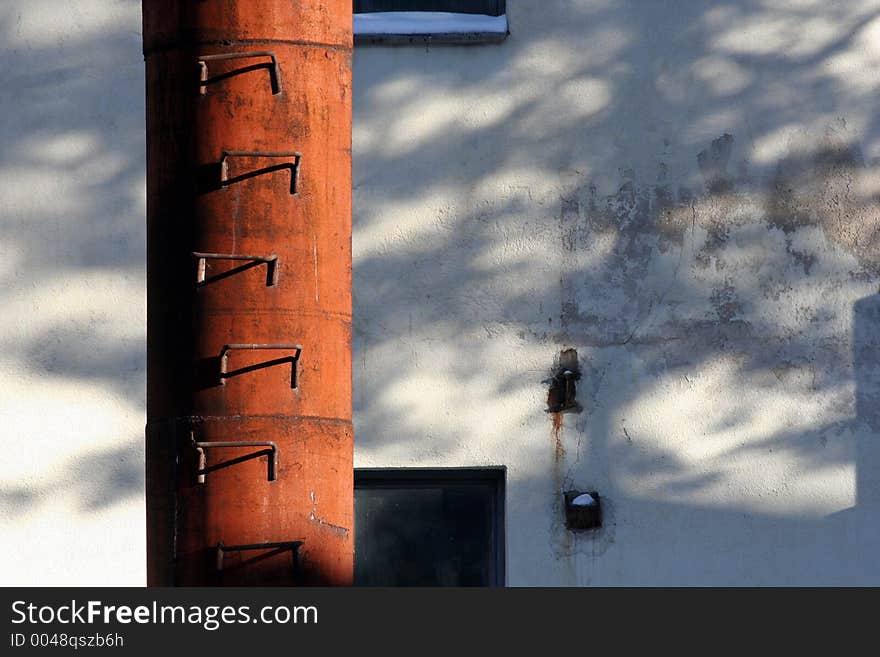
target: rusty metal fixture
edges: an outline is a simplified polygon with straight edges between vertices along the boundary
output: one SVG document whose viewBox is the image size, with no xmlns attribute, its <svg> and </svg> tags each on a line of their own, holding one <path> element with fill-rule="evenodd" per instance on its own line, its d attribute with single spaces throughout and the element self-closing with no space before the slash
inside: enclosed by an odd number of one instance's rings
<svg viewBox="0 0 880 657">
<path fill-rule="evenodd" d="M 595 491 L 584 492 L 575 490 L 563 492 L 566 526 L 570 530 L 582 530 L 600 528 L 602 524 L 602 514 L 601 499 L 599 493 Z"/>
<path fill-rule="evenodd" d="M 149 585 L 349 585 L 353 574 L 353 476 L 351 408 L 351 4 L 349 0 L 214 0 L 209 1 L 143 0 L 147 96 L 148 372 L 146 448 Z M 229 567 L 229 552 L 254 552 Z M 232 268 L 210 264 L 230 260 Z"/>
<path fill-rule="evenodd" d="M 249 552 L 256 551 L 263 552 L 254 559 L 259 559 L 287 552 L 291 552 L 291 572 L 295 578 L 299 567 L 300 556 L 298 551 L 304 542 L 298 541 L 291 541 L 287 542 L 270 542 L 257 544 L 226 546 L 221 542 L 216 545 L 215 567 L 218 574 L 226 570 L 225 555 L 229 552 Z M 238 565 L 246 568 L 247 563 Z"/>
<path fill-rule="evenodd" d="M 297 385 L 297 372 L 302 346 L 298 344 L 226 344 L 221 350 L 219 360 L 220 364 L 219 375 L 219 385 L 225 385 L 228 377 L 269 366 L 288 362 L 292 363 L 292 370 L 290 387 L 295 389 Z M 233 371 L 228 371 L 228 358 L 231 350 L 275 350 L 296 351 L 295 355 L 275 359 L 246 367 Z"/>
<path fill-rule="evenodd" d="M 274 254 L 267 256 L 261 256 L 237 254 L 203 253 L 194 252 L 191 254 L 197 261 L 197 272 L 196 281 L 197 285 L 202 285 L 207 283 L 207 260 L 216 260 L 249 261 L 255 265 L 263 263 L 267 264 L 267 277 L 266 286 L 273 286 L 278 284 L 279 269 L 278 264 L 278 256 Z"/>
<path fill-rule="evenodd" d="M 275 481 L 277 477 L 278 459 L 278 449 L 276 443 L 272 441 L 237 441 L 215 442 L 204 442 L 196 441 L 193 434 L 192 443 L 198 456 L 197 475 L 197 483 L 202 484 L 206 482 L 206 477 L 208 472 L 235 464 L 246 460 L 268 454 L 267 475 L 268 481 Z M 269 448 L 211 466 L 207 465 L 206 449 L 238 448 L 242 447 L 265 447 Z"/>
<path fill-rule="evenodd" d="M 290 195 L 296 195 L 300 170 L 300 165 L 302 156 L 300 152 L 230 151 L 223 151 L 220 161 L 220 186 L 225 187 L 236 182 L 252 177 L 277 170 L 287 169 L 291 170 L 290 185 Z M 256 170 L 230 178 L 228 171 L 228 162 L 230 158 L 278 158 L 293 159 L 293 162 Z"/>
<path fill-rule="evenodd" d="M 579 412 L 583 409 L 577 401 L 577 390 L 576 383 L 581 377 L 578 361 L 577 351 L 573 349 L 565 349 L 558 356 L 553 375 L 545 381 L 549 386 L 546 412 L 550 413 L 571 412 Z"/>
<path fill-rule="evenodd" d="M 226 78 L 226 76 L 219 76 L 213 79 L 209 78 L 208 67 L 207 61 L 220 61 L 233 59 L 254 58 L 259 58 L 268 57 L 271 61 L 271 66 L 267 67 L 269 69 L 271 86 L 273 95 L 278 95 L 282 92 L 281 72 L 274 52 L 269 51 L 267 52 L 249 52 L 229 53 L 214 55 L 204 55 L 200 57 L 198 64 L 200 71 L 200 94 L 206 95 L 208 84 L 219 81 Z M 252 70 L 265 67 L 265 65 L 258 65 L 249 69 Z"/>
</svg>

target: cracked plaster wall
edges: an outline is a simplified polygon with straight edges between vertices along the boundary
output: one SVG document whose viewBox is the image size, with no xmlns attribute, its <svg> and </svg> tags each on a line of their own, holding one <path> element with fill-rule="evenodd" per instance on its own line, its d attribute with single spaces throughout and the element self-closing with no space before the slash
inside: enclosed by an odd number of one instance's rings
<svg viewBox="0 0 880 657">
<path fill-rule="evenodd" d="M 878 210 L 880 3 L 870 0 L 830 3 L 817 0 L 509 0 L 510 38 L 499 46 L 357 48 L 354 61 L 355 345 L 356 460 L 359 466 L 507 466 L 507 581 L 513 585 L 879 583 L 880 453 L 878 449 Z M 6 319 L 0 326 L 0 436 L 6 449 L 0 472 L 0 523 L 7 548 L 0 576 L 3 585 L 143 584 L 143 511 L 142 451 L 144 363 L 143 88 L 139 3 L 135 0 L 7 0 L 0 9 L 2 139 L 0 205 L 0 296 Z M 546 409 L 548 375 L 561 349 L 579 350 L 579 413 L 562 413 L 558 434 Z M 562 526 L 561 491 L 572 486 L 601 492 L 606 524 L 600 532 L 574 535 Z M 57 559 L 60 544 L 77 559 Z"/>
<path fill-rule="evenodd" d="M 878 85 L 880 3 L 794 2 L 583 2 L 508 2 L 511 34 L 502 46 L 361 48 L 355 56 L 355 367 L 356 459 L 358 466 L 507 466 L 508 583 L 515 585 L 878 583 L 880 456 L 877 446 L 878 334 L 880 136 L 874 110 Z M 577 348 L 580 360 L 579 413 L 563 413 L 559 429 L 546 409 L 548 376 L 560 351 Z M 560 493 L 571 488 L 600 491 L 606 516 L 603 530 L 576 534 L 565 529 Z"/>
</svg>

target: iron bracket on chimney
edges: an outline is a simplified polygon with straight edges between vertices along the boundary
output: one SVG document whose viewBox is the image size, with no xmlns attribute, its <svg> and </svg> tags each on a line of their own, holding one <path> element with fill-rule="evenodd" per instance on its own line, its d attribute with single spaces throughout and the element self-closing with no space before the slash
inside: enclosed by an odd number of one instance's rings
<svg viewBox="0 0 880 657">
<path fill-rule="evenodd" d="M 274 254 L 263 256 L 236 254 L 211 253 L 193 252 L 192 255 L 197 261 L 197 269 L 196 284 L 201 285 L 206 282 L 206 263 L 207 259 L 242 261 L 248 261 L 256 263 L 267 263 L 267 286 L 277 286 L 279 269 L 278 264 L 278 256 Z"/>
<path fill-rule="evenodd" d="M 207 95 L 208 69 L 208 62 L 234 59 L 249 58 L 268 57 L 271 59 L 270 76 L 270 82 L 273 95 L 277 95 L 282 92 L 281 71 L 275 53 L 271 51 L 263 52 L 247 52 L 206 55 L 199 57 L 198 62 L 200 70 L 200 95 Z"/>
<path fill-rule="evenodd" d="M 289 549 L 292 553 L 293 559 L 293 567 L 294 575 L 297 575 L 299 556 L 298 551 L 304 541 L 287 541 L 283 542 L 272 542 L 253 544 L 226 546 L 220 541 L 216 547 L 216 570 L 221 573 L 224 569 L 224 560 L 226 552 L 235 552 L 259 550 L 274 550 L 278 553 Z"/>
<path fill-rule="evenodd" d="M 267 475 L 268 481 L 275 481 L 277 477 L 278 457 L 278 449 L 276 443 L 272 441 L 218 441 L 214 442 L 196 441 L 194 432 L 190 432 L 192 444 L 198 455 L 197 478 L 197 484 L 204 484 L 208 470 L 205 450 L 215 448 L 265 447 L 269 448 L 236 460 L 239 461 L 268 453 L 269 458 L 267 468 Z"/>
<path fill-rule="evenodd" d="M 302 157 L 301 152 L 273 152 L 251 151 L 223 151 L 220 162 L 220 187 L 227 187 L 230 181 L 228 173 L 228 159 L 233 158 L 245 157 L 260 158 L 293 158 L 293 162 L 288 166 L 291 170 L 291 177 L 290 194 L 293 195 L 297 194 L 300 170 L 300 164 Z"/>
<path fill-rule="evenodd" d="M 219 359 L 220 363 L 219 381 L 221 385 L 225 385 L 226 379 L 228 375 L 228 360 L 229 352 L 233 350 L 294 350 L 296 354 L 286 359 L 292 362 L 291 388 L 297 388 L 297 374 L 298 362 L 302 352 L 302 346 L 298 344 L 230 344 L 224 345 L 221 350 Z"/>
</svg>

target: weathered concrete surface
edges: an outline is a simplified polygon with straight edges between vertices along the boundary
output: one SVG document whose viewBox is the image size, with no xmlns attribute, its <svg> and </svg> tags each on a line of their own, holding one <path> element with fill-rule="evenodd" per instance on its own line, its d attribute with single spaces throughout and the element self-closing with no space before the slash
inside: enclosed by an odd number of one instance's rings
<svg viewBox="0 0 880 657">
<path fill-rule="evenodd" d="M 510 2 L 511 37 L 500 47 L 360 48 L 355 53 L 355 456 L 361 466 L 508 465 L 508 577 L 510 584 L 745 584 L 878 583 L 880 487 L 877 241 L 880 140 L 876 111 L 880 57 L 880 2 L 799 0 L 664 1 L 608 0 Z M 5 374 L 0 387 L 0 527 L 6 547 L 0 569 L 2 584 L 144 584 L 142 467 L 144 319 L 143 62 L 140 52 L 139 4 L 134 0 L 6 0 L 0 8 L 1 185 L 0 190 L 0 363 Z M 565 346 L 579 350 L 579 414 L 564 414 L 557 449 L 544 381 Z M 562 527 L 561 491 L 571 486 L 601 493 L 607 526 L 595 535 L 575 536 Z M 57 559 L 60 544 L 77 559 Z"/>
<path fill-rule="evenodd" d="M 510 3 L 511 38 L 497 48 L 360 48 L 355 57 L 355 352 L 356 462 L 363 466 L 508 465 L 508 571 L 510 584 L 878 584 L 880 476 L 878 363 L 880 134 L 875 117 L 880 3 L 764 2 L 570 2 Z M 582 413 L 564 414 L 559 446 L 546 405 L 546 380 L 561 348 L 577 348 L 583 376 L 578 384 Z M 607 525 L 596 534 L 573 535 L 564 528 L 560 493 L 570 487 L 601 492 Z"/>
<path fill-rule="evenodd" d="M 0 7 L 0 180 L 0 369 L 4 375 L 0 385 L 0 533 L 3 537 L 0 582 L 4 585 L 143 585 L 145 581 L 143 486 L 144 366 L 145 344 L 143 59 L 140 52 L 140 3 L 134 0 L 5 0 Z"/>
</svg>

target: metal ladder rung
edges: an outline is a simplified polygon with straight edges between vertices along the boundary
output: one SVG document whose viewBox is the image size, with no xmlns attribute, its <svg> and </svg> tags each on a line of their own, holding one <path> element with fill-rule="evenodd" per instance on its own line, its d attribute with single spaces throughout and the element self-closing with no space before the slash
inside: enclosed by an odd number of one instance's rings
<svg viewBox="0 0 880 657">
<path fill-rule="evenodd" d="M 198 58 L 198 64 L 200 71 L 200 95 L 207 95 L 207 83 L 212 82 L 208 77 L 208 62 L 214 61 L 248 58 L 267 57 L 271 58 L 270 81 L 273 95 L 278 95 L 282 92 L 281 71 L 274 51 L 265 51 L 263 52 L 248 52 L 230 53 L 210 55 L 203 55 Z"/>
<path fill-rule="evenodd" d="M 234 460 L 235 463 L 269 453 L 269 457 L 267 468 L 267 477 L 269 482 L 277 480 L 278 460 L 278 447 L 274 441 L 196 441 L 194 431 L 190 435 L 192 444 L 198 455 L 197 478 L 197 484 L 205 484 L 208 471 L 206 454 L 204 450 L 216 448 L 266 447 L 267 449 Z"/>
<path fill-rule="evenodd" d="M 278 282 L 279 275 L 278 256 L 275 254 L 264 256 L 235 254 L 192 252 L 191 256 L 197 260 L 197 270 L 196 281 L 197 285 L 202 285 L 206 283 L 207 260 L 221 260 L 244 261 L 267 264 L 267 287 L 275 286 Z"/>
<path fill-rule="evenodd" d="M 292 365 L 291 388 L 297 388 L 297 374 L 298 364 L 302 351 L 302 346 L 299 344 L 228 344 L 223 346 L 220 353 L 220 366 L 219 379 L 221 385 L 225 385 L 226 379 L 231 373 L 228 370 L 228 356 L 230 351 L 235 350 L 291 350 L 296 352 L 295 355 L 281 360 L 290 360 Z"/>
<path fill-rule="evenodd" d="M 301 152 L 273 152 L 251 151 L 223 151 L 221 155 L 220 164 L 220 187 L 227 187 L 230 183 L 238 181 L 251 175 L 247 175 L 230 178 L 228 171 L 228 160 L 231 158 L 269 158 L 273 159 L 282 158 L 292 158 L 293 162 L 288 163 L 288 166 L 280 165 L 274 169 L 283 168 L 291 168 L 291 176 L 290 195 L 296 195 L 298 190 L 300 167 L 302 156 Z"/>
<path fill-rule="evenodd" d="M 292 569 L 295 577 L 298 571 L 299 556 L 298 554 L 299 548 L 305 543 L 302 541 L 287 541 L 283 542 L 272 542 L 253 544 L 226 546 L 220 541 L 216 547 L 216 570 L 221 573 L 224 569 L 225 552 L 236 552 L 260 550 L 275 550 L 279 553 L 289 549 L 292 553 L 293 559 Z"/>
</svg>

